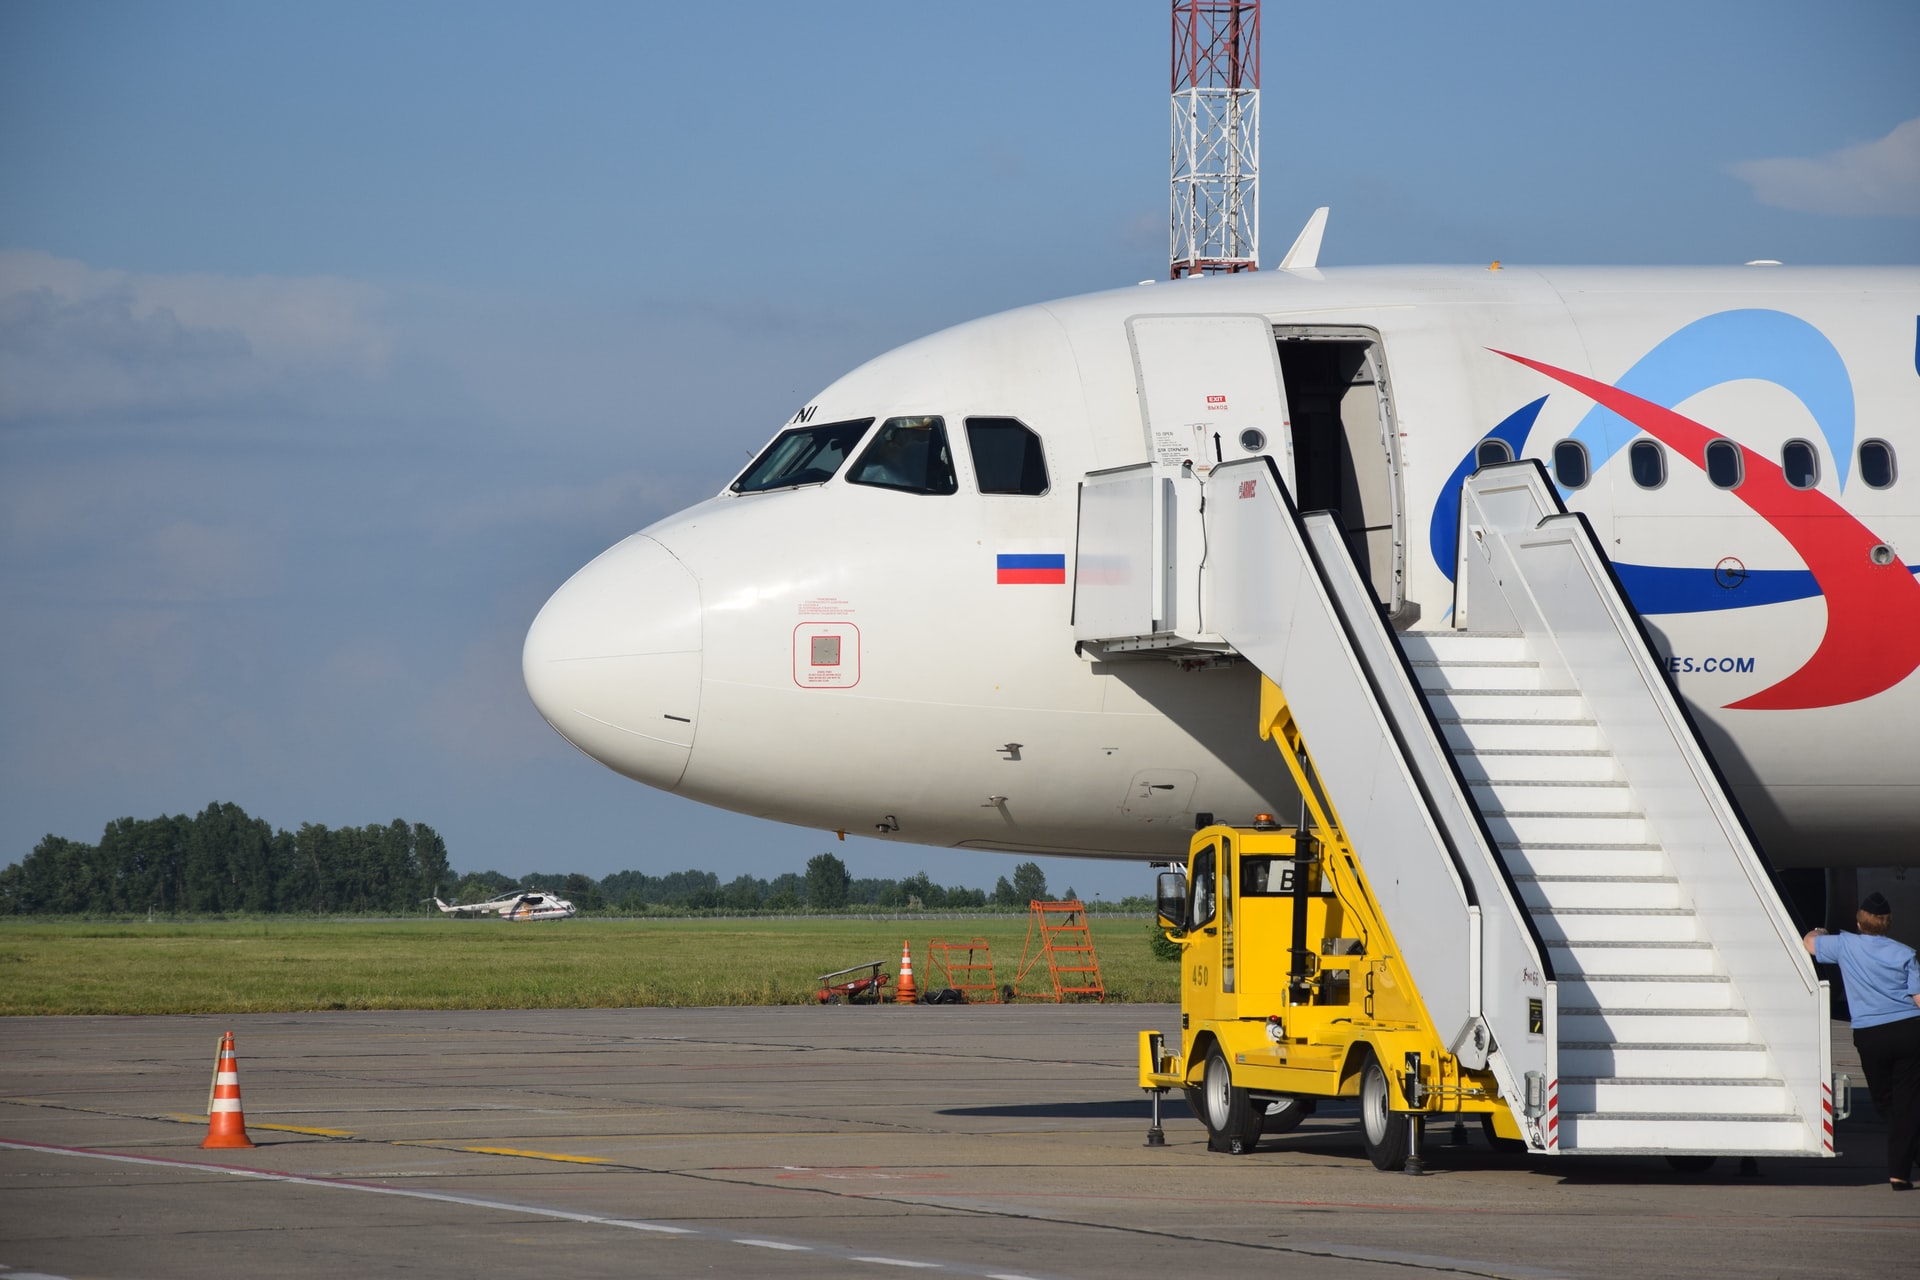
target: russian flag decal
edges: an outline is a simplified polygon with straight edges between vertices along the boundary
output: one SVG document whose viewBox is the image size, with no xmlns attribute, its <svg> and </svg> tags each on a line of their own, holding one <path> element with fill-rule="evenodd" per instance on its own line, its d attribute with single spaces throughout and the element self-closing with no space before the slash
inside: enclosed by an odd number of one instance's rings
<svg viewBox="0 0 1920 1280">
<path fill-rule="evenodd" d="M 1065 584 L 1065 553 L 1012 553 L 1002 552 L 997 554 L 996 584 Z"/>
</svg>

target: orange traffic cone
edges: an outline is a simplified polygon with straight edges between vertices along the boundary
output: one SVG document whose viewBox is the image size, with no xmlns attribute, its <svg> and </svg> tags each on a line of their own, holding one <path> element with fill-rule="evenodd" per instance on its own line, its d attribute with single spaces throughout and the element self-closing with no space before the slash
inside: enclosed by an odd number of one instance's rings
<svg viewBox="0 0 1920 1280">
<path fill-rule="evenodd" d="M 903 951 L 895 1000 L 895 1004 L 913 1004 L 917 1002 L 918 995 L 913 974 L 910 950 L 910 940 L 903 940 Z"/>
<path fill-rule="evenodd" d="M 206 1137 L 200 1145 L 204 1149 L 251 1148 L 255 1146 L 247 1135 L 240 1097 L 233 1033 L 228 1031 L 221 1041 L 208 1103 L 209 1129 Z"/>
</svg>

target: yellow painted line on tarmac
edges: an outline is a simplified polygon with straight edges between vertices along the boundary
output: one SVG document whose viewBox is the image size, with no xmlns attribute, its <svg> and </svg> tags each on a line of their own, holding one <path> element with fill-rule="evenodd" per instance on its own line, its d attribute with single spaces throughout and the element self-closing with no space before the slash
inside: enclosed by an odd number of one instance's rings
<svg viewBox="0 0 1920 1280">
<path fill-rule="evenodd" d="M 248 1121 L 245 1127 L 253 1129 L 288 1132 L 333 1138 L 350 1138 L 356 1136 L 355 1132 L 337 1129 L 286 1125 Z M 164 1113 L 158 1118 L 192 1124 L 204 1124 L 208 1122 L 206 1114 Z"/>
<path fill-rule="evenodd" d="M 601 1158 L 500 1147 L 466 1146 L 452 1149 L 470 1153 L 484 1154 L 537 1159 L 551 1161 L 582 1164 L 598 1164 L 611 1163 L 607 1159 Z"/>
</svg>

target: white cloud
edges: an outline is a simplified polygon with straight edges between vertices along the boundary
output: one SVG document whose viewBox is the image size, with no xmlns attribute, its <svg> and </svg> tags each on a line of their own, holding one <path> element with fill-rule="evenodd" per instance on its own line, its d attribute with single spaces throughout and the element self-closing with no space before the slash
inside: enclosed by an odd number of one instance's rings
<svg viewBox="0 0 1920 1280">
<path fill-rule="evenodd" d="M 335 278 L 230 277 L 205 274 L 151 275 L 103 269 L 37 252 L 0 251 L 0 421 L 79 417 L 103 412 L 139 416 L 218 409 L 256 403 L 262 396 L 291 395 L 315 377 L 345 373 L 371 378 L 385 369 L 392 345 L 376 314 L 384 297 L 371 285 Z"/>
<path fill-rule="evenodd" d="M 1730 172 L 1750 186 L 1756 199 L 1763 204 L 1799 212 L 1851 216 L 1920 216 L 1920 117 L 1898 125 L 1882 139 L 1847 146 L 1821 156 L 1744 161 L 1728 166 Z"/>
</svg>

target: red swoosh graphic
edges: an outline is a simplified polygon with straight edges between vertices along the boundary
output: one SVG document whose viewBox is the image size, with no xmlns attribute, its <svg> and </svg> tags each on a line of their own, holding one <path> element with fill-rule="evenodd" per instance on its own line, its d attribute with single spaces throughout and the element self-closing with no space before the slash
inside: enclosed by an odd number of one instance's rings
<svg viewBox="0 0 1920 1280">
<path fill-rule="evenodd" d="M 1815 489 L 1796 489 L 1787 483 L 1780 466 L 1743 446 L 1744 481 L 1731 492 L 1781 533 L 1800 556 L 1822 591 L 1828 613 L 1826 633 L 1804 666 L 1768 688 L 1727 706 L 1731 709 L 1782 710 L 1833 706 L 1868 698 L 1899 683 L 1920 666 L 1920 582 L 1897 557 L 1886 566 L 1872 564 L 1868 554 L 1881 540 L 1830 497 Z M 1569 387 L 1603 405 L 1704 470 L 1706 445 L 1721 436 L 1687 417 L 1599 381 L 1511 353 L 1496 351 Z"/>
</svg>

